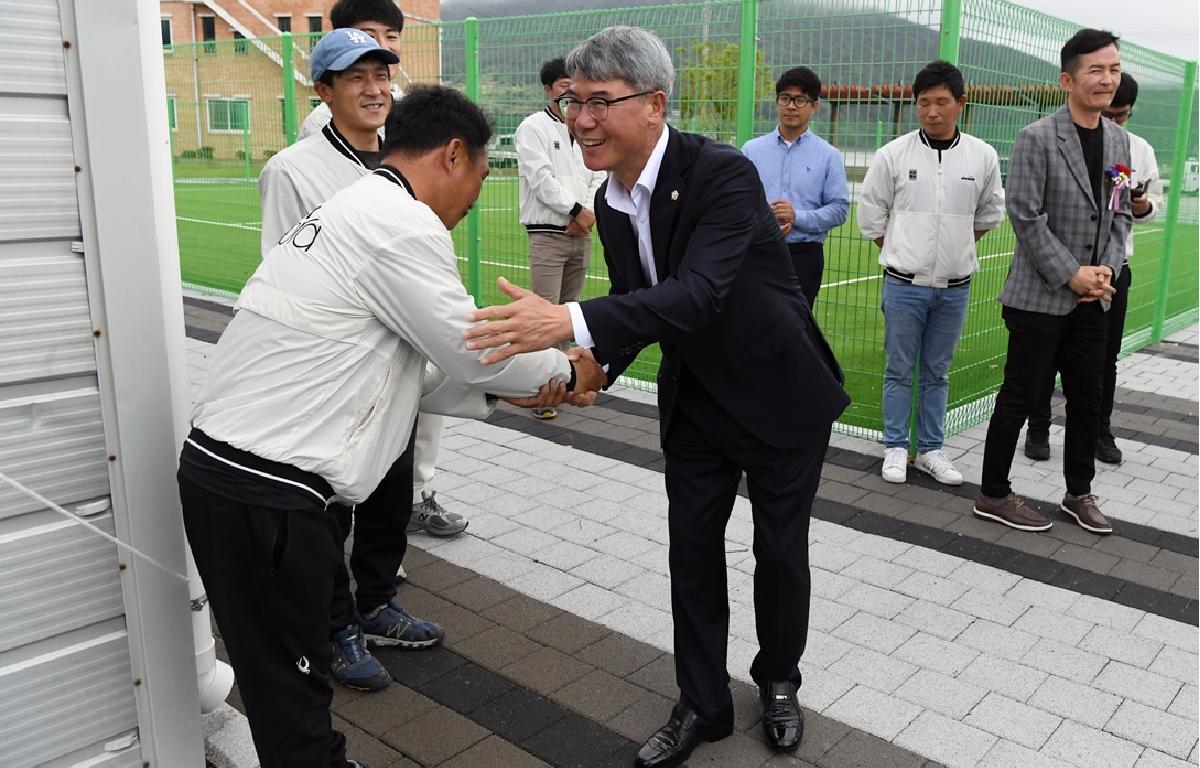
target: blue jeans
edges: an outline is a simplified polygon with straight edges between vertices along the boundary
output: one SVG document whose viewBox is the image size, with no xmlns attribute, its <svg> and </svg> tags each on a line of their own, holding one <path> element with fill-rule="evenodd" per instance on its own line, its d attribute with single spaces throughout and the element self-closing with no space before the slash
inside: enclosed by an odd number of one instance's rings
<svg viewBox="0 0 1200 768">
<path fill-rule="evenodd" d="M 883 391 L 884 440 L 886 448 L 908 447 L 913 371 L 919 360 L 920 367 L 917 430 L 918 451 L 922 453 L 940 449 L 944 439 L 943 429 L 949 389 L 948 374 L 968 309 L 969 284 L 941 289 L 915 285 L 884 275 L 882 307 L 885 320 L 885 342 L 886 362 Z"/>
</svg>

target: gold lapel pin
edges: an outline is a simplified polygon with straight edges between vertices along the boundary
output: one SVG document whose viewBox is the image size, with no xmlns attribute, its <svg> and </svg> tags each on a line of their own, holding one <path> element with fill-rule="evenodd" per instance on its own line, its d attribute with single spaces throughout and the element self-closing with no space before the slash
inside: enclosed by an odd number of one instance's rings
<svg viewBox="0 0 1200 768">
<path fill-rule="evenodd" d="M 679 196 L 679 191 L 677 190 L 672 190 L 671 195 L 671 199 L 674 201 L 678 200 Z"/>
</svg>

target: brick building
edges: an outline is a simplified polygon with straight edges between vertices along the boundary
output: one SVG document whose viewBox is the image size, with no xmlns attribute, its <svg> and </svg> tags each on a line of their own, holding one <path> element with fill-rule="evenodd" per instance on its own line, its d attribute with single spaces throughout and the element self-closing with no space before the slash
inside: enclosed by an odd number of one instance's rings
<svg viewBox="0 0 1200 768">
<path fill-rule="evenodd" d="M 318 101 L 309 78 L 309 52 L 317 34 L 330 30 L 329 11 L 335 0 L 160 0 L 160 8 L 169 118 L 175 156 L 262 161 L 287 143 L 284 128 L 282 32 L 295 35 L 291 66 L 295 86 L 297 121 L 301 121 Z M 437 81 L 441 74 L 437 31 L 429 24 L 440 19 L 440 0 L 398 0 L 406 20 L 398 81 L 402 89 L 415 82 Z"/>
</svg>

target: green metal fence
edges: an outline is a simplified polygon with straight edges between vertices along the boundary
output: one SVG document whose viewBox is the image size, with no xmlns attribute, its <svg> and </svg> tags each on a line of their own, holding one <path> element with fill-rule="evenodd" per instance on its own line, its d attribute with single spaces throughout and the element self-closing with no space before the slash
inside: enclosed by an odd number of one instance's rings
<svg viewBox="0 0 1200 768">
<path fill-rule="evenodd" d="M 957 62 L 967 78 L 969 102 L 960 127 L 997 147 L 1004 168 L 1018 129 L 1061 106 L 1064 96 L 1057 84 L 1059 47 L 1080 26 L 1001 0 L 712 0 L 687 4 L 406 25 L 399 85 L 439 81 L 462 89 L 486 108 L 497 126 L 491 173 L 477 207 L 453 233 L 465 283 L 481 305 L 505 300 L 494 287 L 499 275 L 527 285 L 527 237 L 517 221 L 517 180 L 510 135 L 525 116 L 545 106 L 537 74 L 543 61 L 564 54 L 576 43 L 610 24 L 631 24 L 652 30 L 665 41 L 678 69 L 670 105 L 672 125 L 737 144 L 774 128 L 773 81 L 783 69 L 803 64 L 815 70 L 827 86 L 811 128 L 843 151 L 853 198 L 875 148 L 918 125 L 907 87 L 921 66 L 938 57 Z M 257 174 L 264 160 L 292 141 L 296 128 L 316 102 L 307 74 L 312 38 L 279 38 L 178 45 L 164 52 L 175 163 L 177 212 L 183 276 L 189 287 L 235 294 L 259 262 Z M 1157 340 L 1197 319 L 1196 65 L 1123 41 L 1122 62 L 1142 86 L 1130 129 L 1152 142 L 1169 192 L 1167 209 L 1153 224 L 1137 226 L 1125 352 Z M 829 235 L 824 283 L 815 312 L 848 376 L 853 403 L 842 421 L 847 431 L 876 437 L 882 420 L 883 320 L 879 310 L 880 278 L 876 248 L 859 235 L 852 205 L 850 220 Z M 947 432 L 957 432 L 989 417 L 991 398 L 1001 379 L 1006 341 L 997 301 L 1015 241 L 1006 223 L 979 241 L 982 270 L 972 284 L 972 305 L 953 369 Z M 584 296 L 603 295 L 608 287 L 600 244 L 595 241 Z M 627 373 L 652 388 L 658 352 L 651 347 Z"/>
</svg>

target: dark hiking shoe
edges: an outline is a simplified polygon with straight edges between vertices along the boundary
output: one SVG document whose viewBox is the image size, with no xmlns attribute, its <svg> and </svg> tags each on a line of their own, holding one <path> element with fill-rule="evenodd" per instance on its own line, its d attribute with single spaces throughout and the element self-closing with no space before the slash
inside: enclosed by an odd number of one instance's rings
<svg viewBox="0 0 1200 768">
<path fill-rule="evenodd" d="M 1036 461 L 1043 461 L 1050 459 L 1051 451 L 1048 439 L 1048 434 L 1036 434 L 1031 432 L 1027 432 L 1024 448 L 1024 453 L 1027 458 Z"/>
<path fill-rule="evenodd" d="M 1110 430 L 1102 427 L 1098 437 L 1095 452 L 1095 458 L 1101 462 L 1112 465 L 1118 465 L 1122 463 L 1123 459 L 1123 453 L 1115 443 L 1115 439 Z"/>
</svg>

